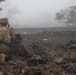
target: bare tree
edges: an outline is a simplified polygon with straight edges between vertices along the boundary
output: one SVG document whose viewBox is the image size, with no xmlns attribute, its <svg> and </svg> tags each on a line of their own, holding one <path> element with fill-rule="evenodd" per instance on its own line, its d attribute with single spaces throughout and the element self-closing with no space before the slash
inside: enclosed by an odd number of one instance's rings
<svg viewBox="0 0 76 75">
<path fill-rule="evenodd" d="M 76 26 L 76 6 L 72 6 L 67 9 L 61 10 L 58 12 L 57 12 L 55 16 L 56 16 L 55 20 L 59 20 L 57 21 L 62 22 L 66 24 L 67 25 Z"/>
</svg>

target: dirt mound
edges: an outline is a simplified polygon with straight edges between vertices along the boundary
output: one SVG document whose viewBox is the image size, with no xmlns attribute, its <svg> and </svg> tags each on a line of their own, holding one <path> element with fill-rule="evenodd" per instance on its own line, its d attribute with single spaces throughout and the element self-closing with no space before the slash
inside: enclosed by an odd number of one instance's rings
<svg viewBox="0 0 76 75">
<path fill-rule="evenodd" d="M 10 47 L 11 51 L 9 55 L 10 57 L 11 58 L 5 61 L 7 62 L 1 63 L 0 61 L 0 74 L 3 75 L 76 75 L 76 49 L 74 48 L 75 49 L 68 48 L 70 44 L 66 44 L 66 43 L 63 44 L 59 43 L 57 39 L 59 35 L 59 39 L 61 35 L 66 37 L 67 33 L 66 31 L 65 33 L 66 35 L 62 34 L 65 32 L 59 33 L 58 34 L 56 39 L 55 34 L 54 37 L 53 37 L 52 32 L 45 32 L 47 33 L 42 32 L 44 33 L 32 34 L 26 35 L 22 35 L 22 36 L 18 34 L 16 35 L 16 39 L 11 43 Z M 54 42 L 52 45 L 53 40 L 51 43 L 52 37 L 57 40 L 54 40 Z M 58 33 L 57 32 L 55 33 L 54 31 L 54 34 Z M 69 43 L 70 39 L 69 41 L 66 41 Z M 71 33 L 68 32 L 70 35 Z M 72 35 L 71 38 L 73 38 Z M 64 41 L 63 39 L 62 42 Z M 56 45 L 55 43 L 56 41 Z M 42 36 L 43 35 L 45 36 Z M 75 37 L 74 38 L 75 40 Z"/>
</svg>

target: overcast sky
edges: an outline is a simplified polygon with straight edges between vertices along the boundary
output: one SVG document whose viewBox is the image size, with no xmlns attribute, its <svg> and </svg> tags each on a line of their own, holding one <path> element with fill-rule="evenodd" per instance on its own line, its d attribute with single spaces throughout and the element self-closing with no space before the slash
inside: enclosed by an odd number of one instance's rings
<svg viewBox="0 0 76 75">
<path fill-rule="evenodd" d="M 22 27 L 21 26 L 27 27 L 36 26 L 42 24 L 47 24 L 48 26 L 48 24 L 53 22 L 55 14 L 55 13 L 61 9 L 64 9 L 75 3 L 75 2 L 72 1 L 74 0 L 6 0 L 6 2 L 0 4 L 3 6 L 3 10 L 0 14 L 3 15 L 1 17 L 7 16 L 8 17 L 11 19 L 10 22 L 13 26 L 16 24 L 16 26 Z M 51 25 L 49 26 L 53 26 L 55 25 Z"/>
</svg>

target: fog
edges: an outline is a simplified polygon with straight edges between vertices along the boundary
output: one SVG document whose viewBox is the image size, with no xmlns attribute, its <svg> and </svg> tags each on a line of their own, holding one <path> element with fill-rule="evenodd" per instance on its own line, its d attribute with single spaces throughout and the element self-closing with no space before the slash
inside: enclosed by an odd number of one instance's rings
<svg viewBox="0 0 76 75">
<path fill-rule="evenodd" d="M 6 0 L 5 2 L 1 3 L 0 7 L 1 6 L 3 10 L 1 11 L 0 12 L 0 17 L 8 17 L 9 19 L 10 24 L 14 27 L 53 27 L 57 26 L 55 27 L 62 26 L 64 25 L 62 24 L 57 23 L 59 22 L 54 21 L 55 15 L 55 13 L 61 9 L 64 9 L 72 5 L 73 4 L 74 4 L 76 3 L 72 0 Z"/>
</svg>

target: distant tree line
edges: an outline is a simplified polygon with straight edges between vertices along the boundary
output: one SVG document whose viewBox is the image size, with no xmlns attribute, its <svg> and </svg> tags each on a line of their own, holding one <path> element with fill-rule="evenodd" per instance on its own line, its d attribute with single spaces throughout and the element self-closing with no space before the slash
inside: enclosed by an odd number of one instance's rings
<svg viewBox="0 0 76 75">
<path fill-rule="evenodd" d="M 76 6 L 72 6 L 66 9 L 62 10 L 61 10 L 55 14 L 55 20 L 59 21 L 60 22 L 64 23 L 68 26 L 75 26 L 76 28 Z"/>
<path fill-rule="evenodd" d="M 6 1 L 4 0 L 0 0 L 0 3 Z M 2 10 L 2 7 L 0 7 L 0 10 Z"/>
<path fill-rule="evenodd" d="M 0 2 L 6 1 L 4 0 L 0 0 Z"/>
</svg>

